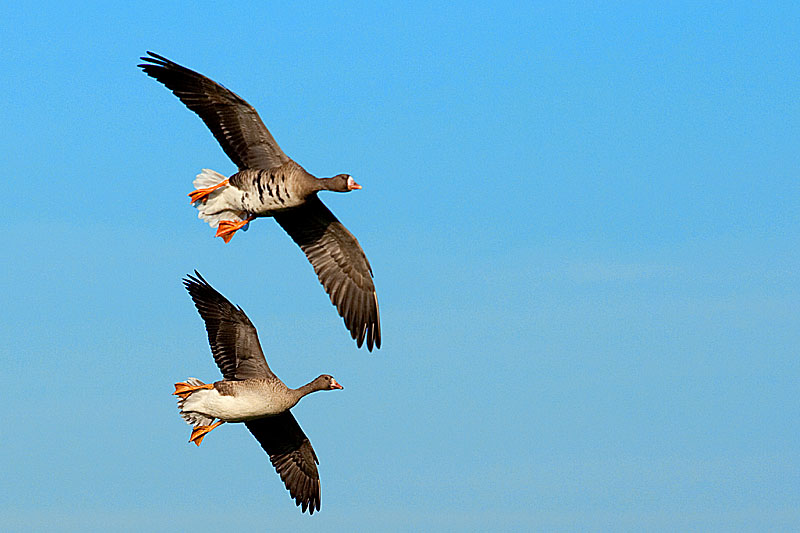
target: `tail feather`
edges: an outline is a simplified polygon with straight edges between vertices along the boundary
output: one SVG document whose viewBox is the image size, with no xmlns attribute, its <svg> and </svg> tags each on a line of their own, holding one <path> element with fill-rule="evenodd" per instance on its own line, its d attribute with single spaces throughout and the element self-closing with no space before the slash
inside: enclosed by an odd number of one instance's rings
<svg viewBox="0 0 800 533">
<path fill-rule="evenodd" d="M 193 183 L 195 189 L 203 189 L 211 187 L 226 179 L 226 177 L 216 171 L 209 169 L 202 169 L 201 173 L 197 175 Z"/>
<path fill-rule="evenodd" d="M 211 192 L 205 201 L 195 202 L 194 204 L 198 211 L 198 218 L 204 220 L 213 228 L 217 228 L 221 220 L 228 220 L 239 222 L 245 220 L 247 217 L 246 213 L 242 211 L 231 209 L 226 201 L 225 193 L 229 188 L 229 186 L 223 186 Z M 215 186 L 226 179 L 226 177 L 213 170 L 207 169 L 202 169 L 201 173 L 197 175 L 193 183 L 195 189 L 203 189 Z M 245 232 L 247 227 L 242 228 Z"/>
<path fill-rule="evenodd" d="M 190 393 L 187 397 L 178 397 L 178 405 L 181 417 L 189 424 L 195 426 L 206 426 L 211 424 L 215 419 L 201 413 L 193 411 L 184 410 L 185 402 L 191 397 Z M 193 377 L 186 380 L 186 383 L 193 386 L 200 386 L 206 384 L 202 381 Z"/>
</svg>

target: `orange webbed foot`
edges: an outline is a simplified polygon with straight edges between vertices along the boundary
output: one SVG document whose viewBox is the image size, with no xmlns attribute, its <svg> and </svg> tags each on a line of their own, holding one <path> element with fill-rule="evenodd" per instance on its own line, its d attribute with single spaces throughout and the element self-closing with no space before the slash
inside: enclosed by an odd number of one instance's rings
<svg viewBox="0 0 800 533">
<path fill-rule="evenodd" d="M 215 236 L 220 237 L 224 240 L 225 243 L 229 243 L 236 231 L 242 228 L 256 217 L 252 216 L 240 222 L 236 222 L 228 220 L 224 220 L 220 221 Z"/>
<path fill-rule="evenodd" d="M 192 393 L 198 390 L 202 390 L 206 389 L 210 390 L 214 388 L 213 384 L 206 384 L 195 386 L 196 385 L 191 385 L 185 382 L 180 382 L 175 384 L 175 391 L 172 395 L 177 395 L 185 399 Z"/>
<path fill-rule="evenodd" d="M 188 194 L 191 200 L 191 203 L 195 203 L 201 201 L 204 203 L 207 201 L 209 195 L 215 190 L 219 188 L 229 184 L 229 180 L 226 179 L 213 186 L 207 188 L 197 189 Z"/>
<path fill-rule="evenodd" d="M 225 422 L 221 420 L 210 425 L 204 426 L 196 426 L 192 431 L 189 442 L 194 442 L 198 446 L 200 445 L 205 436 L 212 430 Z"/>
</svg>

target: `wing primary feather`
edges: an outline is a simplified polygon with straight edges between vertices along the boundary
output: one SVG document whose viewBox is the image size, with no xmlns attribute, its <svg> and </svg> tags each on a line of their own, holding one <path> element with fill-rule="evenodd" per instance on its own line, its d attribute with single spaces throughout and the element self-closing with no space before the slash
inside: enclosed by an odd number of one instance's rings
<svg viewBox="0 0 800 533">
<path fill-rule="evenodd" d="M 352 338 L 357 341 L 357 345 L 361 347 L 365 338 L 369 338 L 367 331 L 372 331 L 377 315 L 372 309 L 373 302 L 377 303 L 373 296 L 375 292 L 371 268 L 357 240 L 316 196 L 311 196 L 303 206 L 288 212 L 276 214 L 275 219 L 300 247 L 313 267 L 331 302 L 336 308 Z M 372 350 L 376 343 L 369 341 L 367 349 Z"/>
<path fill-rule="evenodd" d="M 212 354 L 225 380 L 274 377 L 267 363 L 260 345 L 255 327 L 241 308 L 235 306 L 205 280 L 196 270 L 194 276 L 188 275 L 183 281 L 201 317 L 205 323 Z"/>
<path fill-rule="evenodd" d="M 318 461 L 312 446 L 289 410 L 279 415 L 245 422 L 245 424 L 269 456 L 270 461 L 282 480 L 291 497 L 302 511 L 312 513 L 319 508 L 319 476 L 317 468 Z"/>
<path fill-rule="evenodd" d="M 218 83 L 194 71 L 152 52 L 148 51 L 150 57 L 142 56 L 141 60 L 147 62 L 137 65 L 147 74 L 163 84 L 175 94 L 187 107 L 201 118 L 225 152 L 240 169 L 249 168 L 272 168 L 290 161 L 280 148 L 262 121 L 254 108 L 242 98 Z"/>
</svg>

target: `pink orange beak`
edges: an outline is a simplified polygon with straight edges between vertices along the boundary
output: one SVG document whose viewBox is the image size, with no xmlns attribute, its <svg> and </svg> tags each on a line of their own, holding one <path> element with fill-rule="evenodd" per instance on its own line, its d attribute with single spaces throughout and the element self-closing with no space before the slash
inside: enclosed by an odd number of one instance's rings
<svg viewBox="0 0 800 533">
<path fill-rule="evenodd" d="M 332 379 L 331 388 L 334 389 L 343 389 L 343 386 L 338 383 L 335 379 Z"/>
<path fill-rule="evenodd" d="M 351 190 L 362 189 L 362 186 L 361 186 L 354 181 L 352 177 L 350 177 L 349 176 L 347 186 L 348 184 L 348 189 Z"/>
</svg>

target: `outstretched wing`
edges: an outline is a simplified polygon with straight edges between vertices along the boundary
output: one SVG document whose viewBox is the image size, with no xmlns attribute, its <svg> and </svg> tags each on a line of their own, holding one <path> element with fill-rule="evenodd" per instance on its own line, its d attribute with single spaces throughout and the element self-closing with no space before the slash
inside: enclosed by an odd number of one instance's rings
<svg viewBox="0 0 800 533">
<path fill-rule="evenodd" d="M 183 279 L 186 288 L 192 298 L 199 313 L 205 323 L 213 356 L 225 380 L 239 380 L 270 377 L 274 376 L 267 364 L 259 342 L 257 332 L 252 323 L 240 307 L 236 307 L 210 285 L 196 270 L 195 277 L 190 275 Z"/>
<path fill-rule="evenodd" d="M 279 415 L 244 422 L 246 426 L 258 441 L 269 456 L 272 464 L 280 476 L 290 494 L 295 500 L 297 506 L 301 506 L 303 513 L 308 509 L 310 514 L 320 509 L 320 484 L 317 466 L 319 462 L 309 441 L 290 411 L 286 411 Z"/>
<path fill-rule="evenodd" d="M 221 85 L 206 77 L 154 53 L 147 51 L 149 57 L 140 57 L 146 63 L 138 65 L 145 73 L 159 81 L 172 91 L 188 108 L 198 114 L 210 130 L 230 159 L 242 170 L 248 168 L 260 168 L 267 169 L 279 166 L 291 160 L 283 152 L 262 121 L 254 108 L 239 96 Z"/>
<path fill-rule="evenodd" d="M 275 219 L 301 248 L 312 265 L 320 281 L 359 347 L 366 341 L 369 350 L 381 346 L 379 308 L 370 265 L 358 241 L 316 196 L 310 196 L 303 206 L 285 212 L 274 214 Z"/>
</svg>

